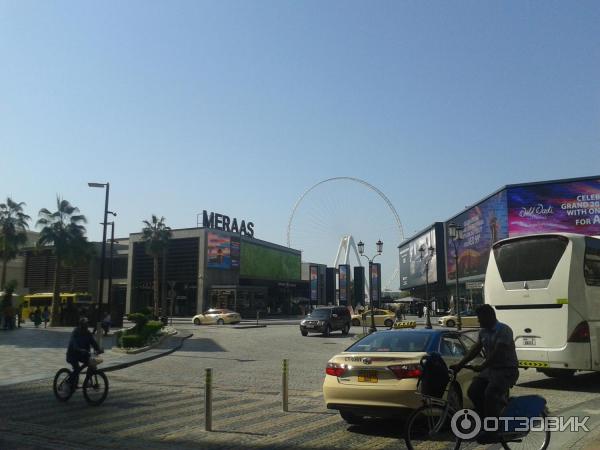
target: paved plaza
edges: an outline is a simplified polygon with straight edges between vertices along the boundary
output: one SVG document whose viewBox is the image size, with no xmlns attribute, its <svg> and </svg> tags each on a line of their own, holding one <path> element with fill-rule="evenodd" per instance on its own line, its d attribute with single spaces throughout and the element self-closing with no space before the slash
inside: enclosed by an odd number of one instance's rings
<svg viewBox="0 0 600 450">
<path fill-rule="evenodd" d="M 302 337 L 295 325 L 281 325 L 252 329 L 213 326 L 195 327 L 182 324 L 179 329 L 183 336 L 188 331 L 195 333 L 180 349 L 166 356 L 108 373 L 110 388 L 108 399 L 101 407 L 88 407 L 79 391 L 67 404 L 58 403 L 52 394 L 51 378 L 41 376 L 35 381 L 20 382 L 18 377 L 0 387 L 0 448 L 51 449 L 113 448 L 152 449 L 206 448 L 275 449 L 293 448 L 302 449 L 384 449 L 403 448 L 401 423 L 376 421 L 360 426 L 349 426 L 333 411 L 325 410 L 321 392 L 325 364 L 330 357 L 353 343 L 353 335 L 342 337 L 338 332 L 327 338 L 316 336 Z M 569 381 L 552 380 L 530 370 L 523 371 L 514 395 L 537 393 L 547 398 L 552 413 L 593 416 L 587 424 L 594 429 L 587 435 L 553 434 L 553 448 L 597 448 L 600 444 L 598 437 L 598 402 L 600 374 L 582 374 Z M 57 360 L 52 362 L 52 370 L 64 365 L 64 347 L 60 349 L 60 336 L 66 337 L 68 333 L 52 330 L 20 330 L 33 341 L 28 345 L 15 345 L 11 352 L 1 345 L 1 376 L 6 377 L 5 366 L 30 351 L 56 355 Z M 213 432 L 204 432 L 204 370 L 211 367 L 214 372 L 214 395 Z M 283 413 L 281 403 L 281 362 L 285 357 L 290 360 L 290 412 Z M 55 343 L 38 348 L 38 339 Z M 0 343 L 4 344 L 7 334 L 2 334 Z"/>
</svg>

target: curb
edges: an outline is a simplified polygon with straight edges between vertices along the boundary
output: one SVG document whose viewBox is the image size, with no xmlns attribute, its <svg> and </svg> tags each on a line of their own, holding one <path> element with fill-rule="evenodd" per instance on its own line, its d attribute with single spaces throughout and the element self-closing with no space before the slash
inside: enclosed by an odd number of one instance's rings
<svg viewBox="0 0 600 450">
<path fill-rule="evenodd" d="M 265 328 L 268 326 L 266 325 L 241 325 L 239 326 L 235 326 L 231 328 L 236 329 L 246 329 L 261 328 Z"/>
<path fill-rule="evenodd" d="M 163 343 L 167 338 L 176 336 L 180 332 L 176 331 L 175 333 L 169 334 L 165 334 L 161 335 L 157 341 L 149 345 L 143 347 L 127 349 L 118 347 L 111 349 L 112 352 L 119 353 L 124 355 L 131 354 L 139 354 L 157 347 Z"/>
<path fill-rule="evenodd" d="M 176 346 L 164 352 L 157 354 L 150 355 L 146 357 L 135 360 L 113 365 L 113 366 L 102 368 L 103 372 L 110 372 L 126 368 L 142 363 L 154 360 L 164 356 L 166 356 L 178 350 L 182 347 L 184 342 L 194 334 L 192 333 L 186 333 L 186 335 L 179 337 L 180 341 Z"/>
</svg>

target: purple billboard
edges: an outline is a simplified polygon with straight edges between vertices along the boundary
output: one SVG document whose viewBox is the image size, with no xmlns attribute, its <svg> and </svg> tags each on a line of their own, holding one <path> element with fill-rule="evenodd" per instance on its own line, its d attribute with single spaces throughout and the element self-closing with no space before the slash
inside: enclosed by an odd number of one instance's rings
<svg viewBox="0 0 600 450">
<path fill-rule="evenodd" d="M 339 305 L 347 305 L 350 295 L 350 265 L 339 265 L 338 271 L 339 277 Z"/>
<path fill-rule="evenodd" d="M 464 239 L 457 243 L 458 252 L 459 278 L 463 278 L 485 274 L 490 250 L 493 244 L 497 241 L 508 237 L 507 202 L 506 191 L 502 191 L 462 213 L 446 223 L 447 261 L 447 276 L 448 280 L 456 279 L 455 252 L 453 242 L 447 235 L 448 223 L 453 222 L 463 227 Z"/>
<path fill-rule="evenodd" d="M 577 181 L 508 188 L 508 208 L 509 232 L 511 237 L 528 234 L 554 232 L 561 232 L 591 235 L 600 235 L 600 179 L 593 180 Z"/>
</svg>

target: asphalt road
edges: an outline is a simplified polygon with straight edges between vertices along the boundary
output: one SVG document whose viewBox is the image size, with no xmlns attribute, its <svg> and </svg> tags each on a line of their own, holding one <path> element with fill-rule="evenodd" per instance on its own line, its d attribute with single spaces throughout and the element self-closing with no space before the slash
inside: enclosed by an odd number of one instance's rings
<svg viewBox="0 0 600 450">
<path fill-rule="evenodd" d="M 192 330 L 195 335 L 184 343 L 182 349 L 168 356 L 109 374 L 111 389 L 107 401 L 98 409 L 87 406 L 78 392 L 66 405 L 57 403 L 51 391 L 51 379 L 0 388 L 0 448 L 184 448 L 296 448 L 300 449 L 325 448 L 356 449 L 403 448 L 401 423 L 375 421 L 362 426 L 347 426 L 336 413 L 325 409 L 320 392 L 327 360 L 353 343 L 353 334 L 341 336 L 338 332 L 327 338 L 316 335 L 302 338 L 296 325 L 284 325 L 250 329 L 235 329 L 229 326 L 188 326 L 183 324 L 179 327 Z M 558 381 L 529 370 L 523 372 L 513 395 L 538 394 L 547 398 L 552 413 L 565 411 L 572 414 L 594 413 L 594 405 L 599 403 L 600 374 L 581 374 L 569 381 Z M 204 370 L 211 367 L 214 372 L 214 432 L 204 432 Z M 284 358 L 290 360 L 290 412 L 284 413 L 281 407 L 281 365 Z M 576 437 L 564 434 L 549 448 L 587 448 L 596 448 L 600 445 L 582 441 L 573 446 Z"/>
</svg>

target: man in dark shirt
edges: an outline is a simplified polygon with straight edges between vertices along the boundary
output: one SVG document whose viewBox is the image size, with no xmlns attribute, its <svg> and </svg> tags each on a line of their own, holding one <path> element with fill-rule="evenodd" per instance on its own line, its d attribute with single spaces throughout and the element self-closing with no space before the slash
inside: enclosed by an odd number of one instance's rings
<svg viewBox="0 0 600 450">
<path fill-rule="evenodd" d="M 479 307 L 476 312 L 481 326 L 478 341 L 458 364 L 450 367 L 457 372 L 484 350 L 485 360 L 481 366 L 472 366 L 473 370 L 479 373 L 473 380 L 468 390 L 468 396 L 472 401 L 478 414 L 482 417 L 499 417 L 507 402 L 507 394 L 509 390 L 516 382 L 519 376 L 518 363 L 512 330 L 508 325 L 497 321 L 494 308 L 486 304 Z"/>
<path fill-rule="evenodd" d="M 88 322 L 87 318 L 83 317 L 79 320 L 78 326 L 73 330 L 69 342 L 66 357 L 67 362 L 73 366 L 73 373 L 71 381 L 73 389 L 77 388 L 78 377 L 82 367 L 79 363 L 87 364 L 89 360 L 91 347 L 98 353 L 102 353 L 102 351 L 95 340 L 88 328 Z"/>
</svg>

